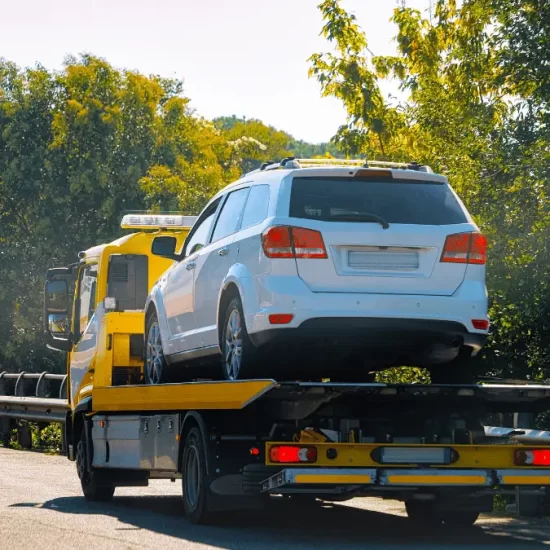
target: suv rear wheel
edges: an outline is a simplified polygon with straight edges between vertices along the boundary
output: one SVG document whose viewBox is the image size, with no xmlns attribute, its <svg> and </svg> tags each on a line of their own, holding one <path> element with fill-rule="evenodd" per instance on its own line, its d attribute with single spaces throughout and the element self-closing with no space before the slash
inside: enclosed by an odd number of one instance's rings
<svg viewBox="0 0 550 550">
<path fill-rule="evenodd" d="M 248 335 L 244 318 L 241 301 L 239 297 L 234 297 L 230 302 L 226 310 L 221 339 L 222 358 L 221 359 L 223 380 L 235 380 L 249 378 L 254 378 L 254 372 L 257 371 L 259 355 L 257 350 L 251 341 Z"/>
</svg>

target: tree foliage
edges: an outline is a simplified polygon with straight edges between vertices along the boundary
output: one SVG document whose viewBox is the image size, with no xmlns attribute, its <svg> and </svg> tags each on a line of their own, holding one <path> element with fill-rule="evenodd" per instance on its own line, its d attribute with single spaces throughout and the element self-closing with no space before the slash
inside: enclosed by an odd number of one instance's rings
<svg viewBox="0 0 550 550">
<path fill-rule="evenodd" d="M 256 121 L 234 121 L 226 126 L 203 119 L 191 110 L 180 81 L 118 70 L 102 59 L 89 55 L 67 58 L 63 71 L 51 72 L 39 66 L 24 70 L 0 58 L 0 281 L 0 370 L 49 370 L 62 367 L 60 354 L 48 352 L 42 342 L 42 289 L 46 268 L 73 262 L 78 251 L 118 237 L 121 214 L 130 210 L 181 211 L 196 214 L 215 192 L 250 168 L 273 157 L 277 159 L 290 153 L 291 136 Z"/>
<path fill-rule="evenodd" d="M 354 17 L 343 9 L 338 0 L 325 0 L 318 6 L 324 18 L 322 33 L 333 46 L 332 53 L 314 54 L 310 59 L 310 75 L 318 80 L 322 94 L 340 98 L 348 114 L 347 123 L 340 128 L 335 139 L 347 153 L 385 158 L 415 160 L 447 175 L 490 240 L 488 279 L 493 326 L 490 342 L 484 353 L 488 373 L 538 379 L 549 376 L 548 245 L 550 234 L 549 197 L 550 141 L 548 111 L 550 75 L 550 16 L 547 3 L 535 0 L 465 0 L 459 4 L 454 0 L 436 0 L 431 13 L 423 14 L 404 5 L 394 10 L 393 21 L 396 26 L 397 55 L 378 57 L 369 53 L 366 37 Z M 379 83 L 388 78 L 396 79 L 405 98 L 399 103 L 382 95 Z"/>
</svg>

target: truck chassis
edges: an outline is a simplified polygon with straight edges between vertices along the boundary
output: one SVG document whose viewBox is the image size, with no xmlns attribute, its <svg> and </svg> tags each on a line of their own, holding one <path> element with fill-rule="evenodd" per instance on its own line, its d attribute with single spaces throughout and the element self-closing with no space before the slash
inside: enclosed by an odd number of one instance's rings
<svg viewBox="0 0 550 550">
<path fill-rule="evenodd" d="M 550 483 L 550 449 L 517 440 L 524 432 L 516 430 L 499 431 L 497 437 L 484 427 L 493 414 L 524 412 L 533 414 L 550 409 L 550 386 L 520 385 L 415 385 L 310 383 L 253 380 L 230 382 L 197 382 L 156 386 L 134 385 L 93 388 L 91 397 L 80 403 L 75 412 L 68 413 L 66 435 L 69 458 L 75 461 L 85 497 L 91 500 L 111 500 L 117 486 L 146 486 L 150 479 L 181 479 L 184 511 L 193 523 L 211 521 L 216 512 L 229 508 L 269 506 L 275 496 L 306 502 L 318 499 L 339 501 L 366 495 L 403 500 L 413 521 L 434 525 L 472 525 L 480 513 L 492 511 L 493 494 L 522 492 L 544 495 Z"/>
</svg>

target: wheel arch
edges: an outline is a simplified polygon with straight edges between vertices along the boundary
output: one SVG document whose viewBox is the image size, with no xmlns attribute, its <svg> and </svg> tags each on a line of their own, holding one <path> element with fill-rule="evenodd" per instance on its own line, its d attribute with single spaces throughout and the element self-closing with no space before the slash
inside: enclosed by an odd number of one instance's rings
<svg viewBox="0 0 550 550">
<path fill-rule="evenodd" d="M 240 299 L 242 304 L 242 297 L 236 282 L 230 281 L 223 289 L 221 293 L 218 305 L 217 320 L 218 342 L 221 350 L 222 348 L 222 333 L 224 320 L 227 308 L 231 301 L 236 297 Z"/>
</svg>

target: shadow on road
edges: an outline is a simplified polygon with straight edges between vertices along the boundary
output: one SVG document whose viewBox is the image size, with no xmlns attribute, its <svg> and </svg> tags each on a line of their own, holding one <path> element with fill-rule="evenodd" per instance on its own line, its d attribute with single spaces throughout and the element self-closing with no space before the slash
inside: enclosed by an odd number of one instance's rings
<svg viewBox="0 0 550 550">
<path fill-rule="evenodd" d="M 351 548 L 356 547 L 385 550 L 417 548 L 428 549 L 465 548 L 469 550 L 500 546 L 519 549 L 543 547 L 550 538 L 550 524 L 515 521 L 483 525 L 468 529 L 452 530 L 444 529 L 428 532 L 424 529 L 415 528 L 411 521 L 404 517 L 340 505 L 326 504 L 303 508 L 283 502 L 264 511 L 246 510 L 225 513 L 217 518 L 215 526 L 194 526 L 183 517 L 179 498 L 172 496 L 153 496 L 131 497 L 122 496 L 107 504 L 89 503 L 81 497 L 67 497 L 52 499 L 41 506 L 62 513 L 113 516 L 125 525 L 116 530 L 137 530 L 142 529 L 180 539 L 232 550 L 263 547 L 316 548 Z M 34 506 L 38 504 L 22 502 L 11 506 L 19 507 Z"/>
</svg>

